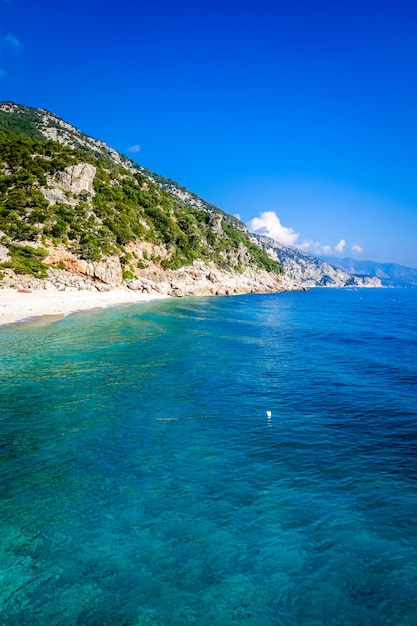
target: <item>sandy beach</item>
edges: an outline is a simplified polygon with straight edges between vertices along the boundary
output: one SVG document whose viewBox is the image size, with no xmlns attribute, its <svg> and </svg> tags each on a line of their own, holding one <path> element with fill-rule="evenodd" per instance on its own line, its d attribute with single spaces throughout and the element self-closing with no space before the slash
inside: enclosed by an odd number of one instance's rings
<svg viewBox="0 0 417 626">
<path fill-rule="evenodd" d="M 166 295 L 141 293 L 122 289 L 114 289 L 108 292 L 71 291 L 33 290 L 29 292 L 20 292 L 16 289 L 0 289 L 0 326 L 41 316 L 64 316 L 72 312 L 104 308 L 117 305 L 140 303 L 170 297 Z"/>
</svg>

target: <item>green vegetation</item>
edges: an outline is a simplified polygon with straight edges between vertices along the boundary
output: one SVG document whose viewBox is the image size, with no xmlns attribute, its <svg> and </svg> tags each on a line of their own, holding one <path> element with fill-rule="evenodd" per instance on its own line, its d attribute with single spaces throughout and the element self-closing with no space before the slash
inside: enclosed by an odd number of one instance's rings
<svg viewBox="0 0 417 626">
<path fill-rule="evenodd" d="M 176 269 L 200 259 L 214 262 L 220 269 L 242 270 L 242 248 L 245 252 L 244 264 L 249 263 L 275 273 L 283 272 L 280 264 L 270 259 L 249 237 L 242 225 L 234 218 L 207 204 L 204 209 L 198 209 L 180 201 L 147 176 L 143 168 L 132 171 L 116 164 L 109 159 L 82 148 L 73 148 L 45 139 L 36 128 L 36 109 L 23 108 L 25 114 L 0 112 L 0 230 L 6 237 L 1 241 L 9 247 L 11 260 L 2 267 L 13 267 L 17 273 L 27 273 L 41 277 L 45 275 L 47 266 L 42 262 L 47 252 L 37 247 L 41 244 L 46 247 L 49 243 L 64 244 L 70 251 L 84 259 L 98 261 L 116 254 L 121 258 L 124 278 L 135 278 L 138 270 L 148 267 L 151 262 L 160 264 L 164 269 Z M 78 197 L 71 191 L 60 191 L 59 173 L 68 167 L 80 163 L 89 163 L 96 168 L 93 195 L 83 191 Z M 165 258 L 141 259 L 128 257 L 124 246 L 135 241 L 157 244 L 168 252 Z M 212 226 L 214 213 L 220 214 L 223 231 L 220 235 Z M 55 190 L 55 202 L 48 201 L 44 195 L 47 189 Z M 154 179 L 161 179 L 167 189 L 174 182 L 152 175 Z M 35 247 L 24 245 L 26 241 L 33 242 Z"/>
<path fill-rule="evenodd" d="M 0 127 L 3 131 L 13 135 L 45 141 L 45 139 L 40 131 L 36 127 L 35 123 L 37 116 L 33 109 L 28 109 L 28 111 L 23 115 L 16 113 L 11 113 L 0 110 Z"/>
<path fill-rule="evenodd" d="M 247 248 L 250 255 L 251 255 L 252 261 L 269 272 L 276 272 L 282 275 L 283 271 L 283 267 L 280 264 L 277 268 L 277 263 L 272 259 L 260 248 L 256 244 L 249 240 L 245 232 L 237 228 L 235 225 L 231 224 L 223 223 L 223 230 L 232 242 L 237 249 L 241 243 Z"/>
<path fill-rule="evenodd" d="M 40 248 L 33 248 L 29 246 L 23 246 L 11 245 L 9 249 L 9 254 L 12 260 L 2 263 L 0 267 L 5 268 L 11 268 L 18 274 L 29 274 L 41 278 L 45 278 L 48 266 L 41 261 L 47 256 L 47 251 Z"/>
</svg>

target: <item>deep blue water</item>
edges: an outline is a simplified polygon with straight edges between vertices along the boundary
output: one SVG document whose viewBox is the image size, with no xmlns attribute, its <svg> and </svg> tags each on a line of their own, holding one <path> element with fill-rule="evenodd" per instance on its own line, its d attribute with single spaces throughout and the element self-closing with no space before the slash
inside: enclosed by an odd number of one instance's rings
<svg viewBox="0 0 417 626">
<path fill-rule="evenodd" d="M 0 625 L 196 625 L 305 626 L 416 626 L 417 615 L 417 290 L 327 290 L 267 295 L 181 299 L 74 315 L 50 324 L 42 320 L 0 328 L 0 524 Z"/>
</svg>

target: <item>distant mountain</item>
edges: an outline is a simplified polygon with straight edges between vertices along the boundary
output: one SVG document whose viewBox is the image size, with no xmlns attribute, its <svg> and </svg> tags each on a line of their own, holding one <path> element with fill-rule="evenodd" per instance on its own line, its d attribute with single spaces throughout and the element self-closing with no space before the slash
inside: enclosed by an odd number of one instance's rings
<svg viewBox="0 0 417 626">
<path fill-rule="evenodd" d="M 272 250 L 283 266 L 286 274 L 288 278 L 306 288 L 315 287 L 381 287 L 381 281 L 376 277 L 360 276 L 353 272 L 348 272 L 318 258 L 304 252 L 298 248 L 282 244 L 268 237 L 260 235 L 256 236 L 266 251 Z"/>
<path fill-rule="evenodd" d="M 360 260 L 350 258 L 322 257 L 323 260 L 344 271 L 364 276 L 375 277 L 379 278 L 383 286 L 392 287 L 417 287 L 417 269 L 410 268 L 402 265 L 391 263 L 380 263 L 372 261 Z"/>
</svg>

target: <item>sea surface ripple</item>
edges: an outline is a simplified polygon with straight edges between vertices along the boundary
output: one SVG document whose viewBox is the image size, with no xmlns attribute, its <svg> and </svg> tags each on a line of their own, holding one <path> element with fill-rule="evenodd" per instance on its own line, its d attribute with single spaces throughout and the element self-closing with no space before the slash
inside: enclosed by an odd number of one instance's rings
<svg viewBox="0 0 417 626">
<path fill-rule="evenodd" d="M 226 625 L 238 622 L 252 626 L 415 626 L 417 622 L 417 334 L 417 290 L 321 290 L 295 293 L 208 298 L 187 298 L 77 314 L 49 324 L 42 320 L 0 328 L 0 487 L 1 497 L 0 574 L 0 625 Z"/>
</svg>

